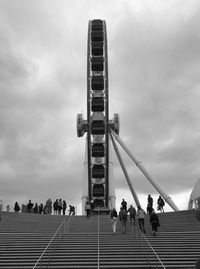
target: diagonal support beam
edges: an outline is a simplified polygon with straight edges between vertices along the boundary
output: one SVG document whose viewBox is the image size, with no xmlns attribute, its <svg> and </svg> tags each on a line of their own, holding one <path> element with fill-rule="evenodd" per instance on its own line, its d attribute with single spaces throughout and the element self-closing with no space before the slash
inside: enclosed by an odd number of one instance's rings
<svg viewBox="0 0 200 269">
<path fill-rule="evenodd" d="M 134 199 L 137 207 L 139 206 L 141 207 L 139 200 L 135 191 L 130 180 L 128 173 L 124 164 L 121 156 L 116 143 L 111 133 L 110 132 L 111 139 L 117 156 L 120 163 L 121 167 L 123 171 L 129 187 L 133 196 Z"/>
<path fill-rule="evenodd" d="M 141 162 L 136 159 L 136 158 L 130 151 L 122 141 L 120 137 L 111 129 L 110 130 L 111 133 L 117 141 L 129 156 L 134 162 L 136 165 L 146 177 L 154 187 L 164 199 L 168 204 L 174 211 L 179 211 L 179 210 L 176 205 L 168 195 L 168 194 L 165 193 L 156 182 L 154 179 L 143 166 Z"/>
</svg>

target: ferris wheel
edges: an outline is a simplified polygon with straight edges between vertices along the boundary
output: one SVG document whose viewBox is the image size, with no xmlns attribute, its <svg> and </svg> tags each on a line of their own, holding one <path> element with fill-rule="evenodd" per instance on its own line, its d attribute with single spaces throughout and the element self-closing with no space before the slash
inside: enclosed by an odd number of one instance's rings
<svg viewBox="0 0 200 269">
<path fill-rule="evenodd" d="M 112 178 L 110 166 L 110 138 L 130 189 L 137 206 L 141 205 L 132 184 L 122 158 L 116 144 L 115 140 L 119 143 L 135 164 L 155 188 L 163 197 L 170 207 L 176 211 L 178 210 L 177 206 L 175 205 L 170 196 L 165 193 L 155 181 L 154 179 L 130 151 L 128 147 L 124 144 L 119 136 L 119 118 L 118 114 L 114 114 L 113 120 L 109 120 L 109 94 L 108 71 L 108 56 L 106 22 L 103 20 L 96 19 L 89 21 L 88 29 L 87 52 L 87 119 L 84 121 L 82 114 L 77 114 L 77 136 L 81 137 L 87 132 L 86 145 L 86 157 L 85 164 L 87 164 L 87 182 L 83 183 L 87 185 L 87 190 L 82 201 L 83 206 L 87 200 L 94 202 L 94 208 L 101 208 L 109 212 L 109 207 L 114 207 L 115 201 L 115 196 L 111 187 Z"/>
<path fill-rule="evenodd" d="M 113 120 L 109 120 L 109 114 L 108 67 L 107 40 L 106 23 L 104 20 L 94 20 L 89 21 L 88 30 L 87 55 L 87 120 L 83 119 L 82 114 L 77 114 L 77 133 L 78 137 L 82 137 L 86 131 L 87 133 L 87 142 L 88 186 L 88 199 L 94 201 L 94 207 L 103 207 L 107 208 L 109 205 L 109 126 L 117 133 L 119 133 L 119 121 L 118 114 L 114 114 Z"/>
</svg>

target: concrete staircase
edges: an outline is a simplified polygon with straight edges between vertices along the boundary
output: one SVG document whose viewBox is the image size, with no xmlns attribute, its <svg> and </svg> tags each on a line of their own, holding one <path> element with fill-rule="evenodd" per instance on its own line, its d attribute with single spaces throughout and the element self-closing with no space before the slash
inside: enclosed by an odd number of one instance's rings
<svg viewBox="0 0 200 269">
<path fill-rule="evenodd" d="M 118 221 L 116 235 L 112 234 L 110 217 L 105 215 L 96 216 L 92 216 L 88 219 L 84 216 L 76 216 L 71 219 L 71 223 L 60 240 L 53 240 L 51 246 L 45 253 L 43 257 L 43 268 L 51 268 L 59 269 L 64 268 L 151 268 L 194 268 L 195 261 L 200 255 L 200 224 L 195 217 L 195 210 L 186 211 L 163 213 L 159 214 L 161 226 L 158 233 L 154 238 L 151 233 L 151 228 L 149 224 L 149 216 L 146 215 L 145 223 L 147 233 L 143 236 L 139 231 L 137 225 L 132 225 L 127 222 L 127 234 L 121 234 L 121 226 Z M 55 216 L 32 214 L 3 213 L 2 219 L 0 222 L 0 269 L 18 269 L 33 268 L 41 254 L 64 218 L 64 216 Z M 51 259 L 48 267 L 49 256 L 48 254 L 50 248 Z M 160 258 L 161 263 L 156 259 L 156 255 Z M 56 241 L 57 243 L 56 253 L 54 247 Z M 40 268 L 39 265 L 34 268 Z"/>
</svg>

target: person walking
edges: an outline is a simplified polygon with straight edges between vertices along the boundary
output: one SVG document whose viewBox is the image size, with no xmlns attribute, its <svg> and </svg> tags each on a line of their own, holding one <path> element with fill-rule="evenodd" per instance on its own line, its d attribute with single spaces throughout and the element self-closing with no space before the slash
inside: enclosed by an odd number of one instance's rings
<svg viewBox="0 0 200 269">
<path fill-rule="evenodd" d="M 111 211 L 111 215 L 112 227 L 113 234 L 116 234 L 117 218 L 117 212 L 115 208 L 114 207 Z"/>
<path fill-rule="evenodd" d="M 150 223 L 152 227 L 152 232 L 154 236 L 156 235 L 157 231 L 157 229 L 160 225 L 158 216 L 155 212 L 154 209 L 150 215 Z"/>
<path fill-rule="evenodd" d="M 126 233 L 126 229 L 127 217 L 127 213 L 125 209 L 121 207 L 120 209 L 119 216 L 120 221 L 122 226 L 122 233 L 125 234 Z"/>
<path fill-rule="evenodd" d="M 147 200 L 149 202 L 147 204 L 151 206 L 152 208 L 153 206 L 153 199 L 149 193 Z"/>
<path fill-rule="evenodd" d="M 144 218 L 145 212 L 139 205 L 138 208 L 136 215 L 138 220 L 139 226 L 141 232 L 146 233 L 145 229 L 145 225 Z"/>
<path fill-rule="evenodd" d="M 129 213 L 130 222 L 131 224 L 135 224 L 136 209 L 131 205 L 130 204 L 129 210 L 128 208 L 127 213 Z"/>
<path fill-rule="evenodd" d="M 159 211 L 164 212 L 163 206 L 164 208 L 165 203 L 162 197 L 160 195 L 157 201 L 157 207 L 158 211 L 161 210 Z"/>
</svg>

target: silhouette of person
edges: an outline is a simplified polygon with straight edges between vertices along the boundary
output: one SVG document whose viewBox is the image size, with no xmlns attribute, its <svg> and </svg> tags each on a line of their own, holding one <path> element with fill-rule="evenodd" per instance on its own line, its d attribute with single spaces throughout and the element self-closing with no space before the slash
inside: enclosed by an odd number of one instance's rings
<svg viewBox="0 0 200 269">
<path fill-rule="evenodd" d="M 15 202 L 14 211 L 14 212 L 18 212 L 17 213 L 21 210 L 20 209 L 18 202 Z"/>
<path fill-rule="evenodd" d="M 117 212 L 115 208 L 114 207 L 111 211 L 111 215 L 112 227 L 113 234 L 116 234 L 117 218 Z"/>
<path fill-rule="evenodd" d="M 163 206 L 164 208 L 165 203 L 162 197 L 160 195 L 157 201 L 157 209 L 161 211 L 162 212 L 164 212 Z"/>
<path fill-rule="evenodd" d="M 130 223 L 136 224 L 135 223 L 136 210 L 131 204 L 129 208 L 127 211 L 128 214 L 129 212 L 130 218 Z"/>
<path fill-rule="evenodd" d="M 154 210 L 153 209 L 150 215 L 150 223 L 152 227 L 152 232 L 154 236 L 155 236 L 157 232 L 157 228 L 160 226 L 158 215 L 156 214 Z"/>
<path fill-rule="evenodd" d="M 121 206 L 126 212 L 127 210 L 127 202 L 123 199 L 122 198 Z"/>
<path fill-rule="evenodd" d="M 65 215 L 65 210 L 66 212 L 67 205 L 65 200 L 63 200 L 63 215 Z"/>
<path fill-rule="evenodd" d="M 53 205 L 54 215 L 57 215 L 58 213 L 58 199 L 55 200 L 57 201 L 54 201 Z"/>
<path fill-rule="evenodd" d="M 29 202 L 27 205 L 27 212 L 30 213 L 32 212 L 33 204 L 30 199 Z"/>
<path fill-rule="evenodd" d="M 89 218 L 91 207 L 89 201 L 86 201 L 85 208 L 87 217 Z"/>
<path fill-rule="evenodd" d="M 146 233 L 145 228 L 144 216 L 145 212 L 139 205 L 138 208 L 136 215 L 138 220 L 140 230 L 142 231 L 140 232 Z"/>
<path fill-rule="evenodd" d="M 38 213 L 38 204 L 36 202 L 35 205 L 33 209 L 33 211 L 34 213 Z"/>
<path fill-rule="evenodd" d="M 122 226 L 122 233 L 125 234 L 126 233 L 126 229 L 127 217 L 127 213 L 125 209 L 121 207 L 120 209 L 119 216 L 120 221 Z"/>
</svg>

